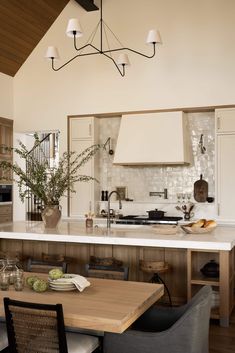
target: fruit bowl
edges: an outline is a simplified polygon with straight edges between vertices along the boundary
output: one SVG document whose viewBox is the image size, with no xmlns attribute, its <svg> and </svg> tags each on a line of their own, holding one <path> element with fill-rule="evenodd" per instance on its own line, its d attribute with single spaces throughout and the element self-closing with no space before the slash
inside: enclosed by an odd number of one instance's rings
<svg viewBox="0 0 235 353">
<path fill-rule="evenodd" d="M 210 233 L 217 227 L 215 226 L 214 226 L 210 228 L 192 228 L 191 226 L 187 225 L 182 225 L 181 227 L 185 233 L 190 234 L 203 234 Z"/>
</svg>

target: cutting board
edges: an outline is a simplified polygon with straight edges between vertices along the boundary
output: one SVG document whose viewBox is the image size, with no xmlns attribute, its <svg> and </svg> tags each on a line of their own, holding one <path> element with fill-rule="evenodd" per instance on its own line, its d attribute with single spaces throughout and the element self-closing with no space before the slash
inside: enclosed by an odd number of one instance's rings
<svg viewBox="0 0 235 353">
<path fill-rule="evenodd" d="M 203 180 L 202 177 L 203 177 L 201 173 L 200 178 L 200 179 L 195 182 L 194 185 L 194 199 L 198 202 L 205 202 L 207 201 L 208 193 L 208 185 L 207 181 Z"/>
</svg>

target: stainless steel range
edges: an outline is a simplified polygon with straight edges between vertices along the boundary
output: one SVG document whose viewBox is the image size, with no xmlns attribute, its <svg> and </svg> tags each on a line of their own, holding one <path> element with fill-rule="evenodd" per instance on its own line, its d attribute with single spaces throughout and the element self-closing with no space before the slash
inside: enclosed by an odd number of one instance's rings
<svg viewBox="0 0 235 353">
<path fill-rule="evenodd" d="M 158 219 L 151 219 L 147 216 L 143 215 L 129 215 L 121 217 L 115 221 L 118 224 L 138 224 L 143 225 L 162 224 L 166 224 L 177 225 L 179 220 L 183 219 L 181 218 L 183 217 L 172 217 L 164 216 Z"/>
</svg>

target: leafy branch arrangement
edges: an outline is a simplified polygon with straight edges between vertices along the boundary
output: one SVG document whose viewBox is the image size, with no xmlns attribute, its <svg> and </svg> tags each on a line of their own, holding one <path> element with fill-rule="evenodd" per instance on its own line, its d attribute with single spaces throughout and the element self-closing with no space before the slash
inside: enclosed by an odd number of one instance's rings
<svg viewBox="0 0 235 353">
<path fill-rule="evenodd" d="M 2 176 L 0 180 L 15 181 L 19 188 L 19 197 L 23 203 L 29 192 L 31 192 L 39 199 L 43 201 L 44 205 L 58 205 L 61 197 L 65 195 L 67 191 L 74 192 L 74 183 L 81 181 L 85 182 L 96 179 L 90 176 L 79 174 L 79 169 L 95 155 L 102 146 L 98 144 L 89 147 L 79 154 L 75 152 L 64 152 L 62 156 L 59 160 L 58 167 L 50 167 L 50 163 L 46 157 L 42 158 L 42 160 L 38 160 L 31 151 L 37 147 L 40 148 L 40 141 L 38 135 L 34 134 L 35 139 L 33 148 L 30 152 L 23 143 L 19 140 L 19 148 L 6 148 L 9 150 L 13 151 L 23 159 L 27 166 L 27 172 L 16 163 L 13 163 L 9 161 L 0 161 L 0 167 L 3 171 L 13 175 L 8 177 Z"/>
</svg>

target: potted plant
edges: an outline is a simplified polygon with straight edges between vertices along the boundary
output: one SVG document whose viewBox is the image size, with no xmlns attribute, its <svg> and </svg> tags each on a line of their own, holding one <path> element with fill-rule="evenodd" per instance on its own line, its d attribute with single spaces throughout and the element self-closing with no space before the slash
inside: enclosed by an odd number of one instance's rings
<svg viewBox="0 0 235 353">
<path fill-rule="evenodd" d="M 0 179 L 3 180 L 13 181 L 19 186 L 19 195 L 22 202 L 24 202 L 25 198 L 31 193 L 35 195 L 43 203 L 42 218 L 46 226 L 53 229 L 57 224 L 61 216 L 60 200 L 62 196 L 65 196 L 67 192 L 75 192 L 74 188 L 74 184 L 80 181 L 87 182 L 91 180 L 97 180 L 91 176 L 83 175 L 79 173 L 81 167 L 93 157 L 101 147 L 99 144 L 93 145 L 87 148 L 82 152 L 78 154 L 75 152 L 64 152 L 59 161 L 57 167 L 51 167 L 48 158 L 42 153 L 43 158 L 38 159 L 31 151 L 37 148 L 40 148 L 40 141 L 38 135 L 34 134 L 35 139 L 33 148 L 29 151 L 23 143 L 19 140 L 19 148 L 5 148 L 12 150 L 21 158 L 25 161 L 26 169 L 22 168 L 16 163 L 5 160 L 0 162 L 0 167 L 6 176 L 3 175 Z"/>
</svg>

